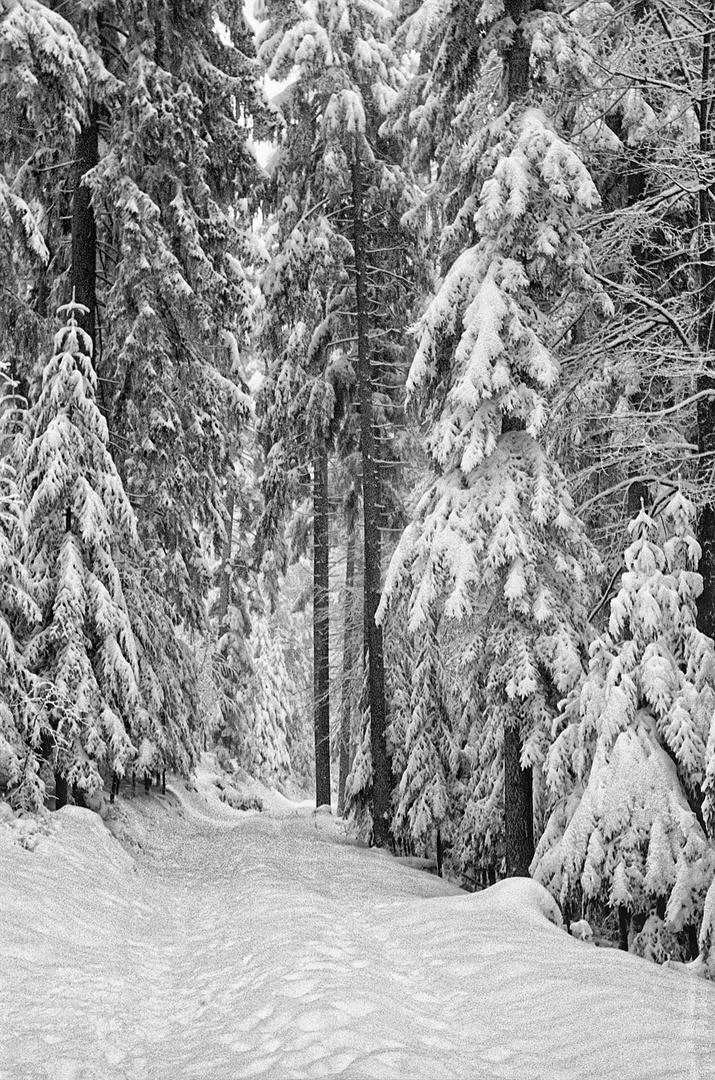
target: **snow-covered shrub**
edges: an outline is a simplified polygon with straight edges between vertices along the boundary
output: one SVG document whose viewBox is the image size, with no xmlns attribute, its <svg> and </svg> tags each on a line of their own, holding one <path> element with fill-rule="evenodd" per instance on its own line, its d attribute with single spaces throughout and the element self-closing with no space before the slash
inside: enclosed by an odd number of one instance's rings
<svg viewBox="0 0 715 1080">
<path fill-rule="evenodd" d="M 548 780 L 555 804 L 531 868 L 535 874 L 564 904 L 581 888 L 585 898 L 647 917 L 636 946 L 647 955 L 663 956 L 673 936 L 697 926 L 703 917 L 705 899 L 715 868 L 715 851 L 704 830 L 701 806 L 708 730 L 715 706 L 715 652 L 712 641 L 696 629 L 696 600 L 703 583 L 695 568 L 701 552 L 692 530 L 694 508 L 680 490 L 670 498 L 659 523 L 642 510 L 629 527 L 632 542 L 626 552 L 620 590 L 612 602 L 608 631 L 591 644 L 589 673 L 565 706 L 565 723 L 548 756 Z"/>
</svg>

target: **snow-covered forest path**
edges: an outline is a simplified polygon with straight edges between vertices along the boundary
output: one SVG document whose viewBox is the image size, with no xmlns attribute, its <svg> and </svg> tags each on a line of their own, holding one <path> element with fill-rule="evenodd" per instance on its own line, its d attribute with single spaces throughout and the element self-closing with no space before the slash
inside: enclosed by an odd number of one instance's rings
<svg viewBox="0 0 715 1080">
<path fill-rule="evenodd" d="M 488 1078 L 568 1080 L 605 1077 L 691 1080 L 715 1076 L 715 988 L 694 978 L 572 940 L 539 912 L 537 887 L 507 883 L 474 897 L 381 854 L 354 846 L 334 818 L 310 813 L 244 815 L 200 808 L 198 797 L 135 799 L 133 830 L 142 843 L 132 859 L 89 811 L 63 809 L 54 832 L 29 850 L 16 842 L 22 830 L 0 827 L 0 1075 L 3 1080 L 234 1080 L 251 1076 L 288 1080 L 299 1077 Z"/>
</svg>

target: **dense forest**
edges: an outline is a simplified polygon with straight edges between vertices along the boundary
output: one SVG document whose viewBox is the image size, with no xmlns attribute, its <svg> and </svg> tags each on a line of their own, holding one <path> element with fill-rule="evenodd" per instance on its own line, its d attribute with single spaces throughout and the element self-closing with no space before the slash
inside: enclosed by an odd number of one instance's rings
<svg viewBox="0 0 715 1080">
<path fill-rule="evenodd" d="M 691 959 L 715 973 L 715 3 L 704 0 L 261 0 L 248 13 L 230 0 L 0 0 L 0 371 L 1 375 L 0 794 L 17 810 L 90 804 L 95 792 L 171 769 L 189 775 L 203 747 L 218 746 L 227 766 L 275 780 L 315 781 L 317 805 L 332 801 L 371 844 L 433 857 L 471 889 L 505 876 L 534 875 L 575 919 L 587 908 L 615 921 L 622 944 L 652 959 Z"/>
</svg>

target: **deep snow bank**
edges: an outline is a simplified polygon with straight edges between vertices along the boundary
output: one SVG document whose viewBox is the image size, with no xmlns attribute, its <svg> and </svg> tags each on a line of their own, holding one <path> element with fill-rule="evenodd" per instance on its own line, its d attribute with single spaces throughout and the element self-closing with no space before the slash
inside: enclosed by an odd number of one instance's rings
<svg viewBox="0 0 715 1080">
<path fill-rule="evenodd" d="M 542 887 L 526 880 L 502 882 L 478 895 L 465 895 L 437 878 L 354 844 L 338 820 L 284 800 L 264 814 L 231 811 L 200 777 L 196 792 L 177 784 L 166 800 L 153 796 L 122 799 L 113 827 L 124 834 L 127 852 L 88 811 L 66 809 L 52 817 L 48 834 L 35 834 L 27 825 L 0 825 L 0 1078 L 12 1080 L 231 1080 L 253 1076 L 284 1080 L 313 1077 L 520 1080 L 715 1078 L 715 987 L 613 951 L 591 948 L 557 928 L 558 912 Z"/>
</svg>

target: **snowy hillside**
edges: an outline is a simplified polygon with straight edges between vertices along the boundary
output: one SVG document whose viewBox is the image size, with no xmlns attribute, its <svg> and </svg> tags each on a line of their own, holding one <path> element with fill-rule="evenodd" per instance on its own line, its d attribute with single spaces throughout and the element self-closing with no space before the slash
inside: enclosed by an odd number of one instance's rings
<svg viewBox="0 0 715 1080">
<path fill-rule="evenodd" d="M 560 918 L 545 890 L 532 881 L 511 881 L 473 896 L 380 852 L 355 846 L 338 820 L 264 790 L 266 812 L 237 812 L 221 802 L 205 768 L 193 793 L 177 782 L 162 797 L 121 798 L 113 828 L 125 837 L 120 845 L 96 814 L 70 806 L 56 813 L 43 831 L 25 819 L 0 823 L 0 1077 L 4 1080 L 227 1080 L 256 1076 L 284 1080 L 302 1077 L 548 1080 L 715 1077 L 715 985 L 571 938 L 547 917 Z"/>
</svg>

